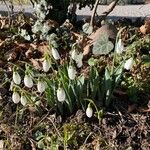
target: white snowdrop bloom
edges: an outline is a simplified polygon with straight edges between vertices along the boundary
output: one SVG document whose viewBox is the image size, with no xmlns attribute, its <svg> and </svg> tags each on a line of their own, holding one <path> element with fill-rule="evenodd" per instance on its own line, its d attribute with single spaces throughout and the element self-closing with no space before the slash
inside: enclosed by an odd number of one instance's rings
<svg viewBox="0 0 150 150">
<path fill-rule="evenodd" d="M 37 84 L 37 88 L 38 92 L 43 93 L 45 91 L 46 85 L 45 87 L 45 82 L 39 80 Z"/>
<path fill-rule="evenodd" d="M 126 70 L 130 70 L 132 68 L 133 64 L 133 58 L 129 58 L 131 59 L 128 59 L 125 63 L 124 67 Z"/>
<path fill-rule="evenodd" d="M 76 60 L 78 54 L 76 50 L 74 49 L 71 54 L 71 58 L 74 60 Z"/>
<path fill-rule="evenodd" d="M 116 49 L 116 53 L 121 54 L 124 50 L 124 45 L 121 39 L 119 39 L 117 43 L 116 47 L 115 51 Z"/>
<path fill-rule="evenodd" d="M 82 67 L 83 63 L 82 62 L 83 57 L 83 53 L 79 53 L 79 55 L 77 55 L 76 60 L 75 60 L 77 64 L 78 69 L 79 68 Z"/>
<path fill-rule="evenodd" d="M 13 71 L 13 79 L 14 83 L 19 85 L 21 82 L 21 78 L 19 74 L 17 74 L 19 73 L 15 71 L 14 73 Z"/>
<path fill-rule="evenodd" d="M 25 106 L 27 104 L 27 100 L 26 96 L 22 95 L 20 101 L 23 106 Z"/>
<path fill-rule="evenodd" d="M 69 66 L 68 71 L 68 75 L 71 80 L 74 80 L 76 76 L 76 72 L 77 73 L 74 67 L 73 66 Z"/>
<path fill-rule="evenodd" d="M 79 68 L 82 67 L 83 63 L 82 61 L 78 61 L 77 64 L 78 69 Z"/>
<path fill-rule="evenodd" d="M 90 118 L 92 117 L 93 113 L 93 111 L 91 107 L 87 107 L 86 112 L 87 117 Z"/>
<path fill-rule="evenodd" d="M 59 60 L 60 58 L 60 56 L 57 50 L 58 49 L 52 48 L 52 56 L 53 56 L 55 60 Z"/>
<path fill-rule="evenodd" d="M 33 81 L 30 75 L 25 75 L 24 80 L 24 85 L 29 88 L 31 88 L 33 85 Z"/>
<path fill-rule="evenodd" d="M 74 49 L 71 54 L 71 58 L 74 60 L 75 60 L 76 63 L 78 68 L 82 67 L 83 63 L 82 64 L 83 54 L 82 52 L 79 53 L 78 51 Z"/>
<path fill-rule="evenodd" d="M 66 96 L 65 92 L 63 88 L 58 88 L 57 91 L 57 98 L 59 102 L 64 102 L 66 98 Z"/>
<path fill-rule="evenodd" d="M 43 70 L 44 72 L 48 72 L 50 68 L 50 64 L 49 60 L 45 59 L 43 62 L 42 67 L 43 65 Z"/>
<path fill-rule="evenodd" d="M 12 101 L 16 104 L 20 102 L 20 96 L 18 92 L 13 92 L 12 97 Z"/>
<path fill-rule="evenodd" d="M 44 23 L 43 30 L 42 29 L 43 34 L 47 34 L 50 29 L 50 26 L 46 23 Z"/>
</svg>

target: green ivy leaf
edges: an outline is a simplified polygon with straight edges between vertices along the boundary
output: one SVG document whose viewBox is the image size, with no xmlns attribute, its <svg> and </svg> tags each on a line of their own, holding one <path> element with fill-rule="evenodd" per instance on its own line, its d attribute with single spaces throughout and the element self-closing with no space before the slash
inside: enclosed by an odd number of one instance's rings
<svg viewBox="0 0 150 150">
<path fill-rule="evenodd" d="M 92 25 L 91 27 L 89 23 L 85 23 L 82 27 L 83 32 L 87 34 L 91 34 L 93 32 L 93 28 Z"/>
<path fill-rule="evenodd" d="M 111 52 L 111 51 L 114 47 L 113 43 L 110 41 L 109 42 L 108 35 L 106 33 L 104 34 L 102 34 L 98 40 L 94 43 L 92 51 L 94 55 L 105 55 Z"/>
</svg>

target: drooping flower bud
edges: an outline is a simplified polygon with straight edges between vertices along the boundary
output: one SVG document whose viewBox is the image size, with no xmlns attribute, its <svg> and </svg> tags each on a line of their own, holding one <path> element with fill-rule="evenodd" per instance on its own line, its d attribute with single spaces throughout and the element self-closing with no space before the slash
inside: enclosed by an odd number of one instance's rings
<svg viewBox="0 0 150 150">
<path fill-rule="evenodd" d="M 73 66 L 69 66 L 68 71 L 68 75 L 71 80 L 74 80 L 76 76 L 76 72 L 77 73 L 74 67 Z"/>
<path fill-rule="evenodd" d="M 119 39 L 117 43 L 116 47 L 115 51 L 116 49 L 116 53 L 121 54 L 124 50 L 124 45 L 121 39 Z"/>
<path fill-rule="evenodd" d="M 82 67 L 83 63 L 82 62 L 83 57 L 83 53 L 80 52 L 77 56 L 75 62 L 76 60 L 77 66 L 78 68 Z"/>
<path fill-rule="evenodd" d="M 63 88 L 58 88 L 57 91 L 57 98 L 59 102 L 64 102 L 66 98 L 66 96 L 65 92 Z"/>
<path fill-rule="evenodd" d="M 60 56 L 57 50 L 58 49 L 52 48 L 52 56 L 53 56 L 55 60 L 59 60 L 60 58 Z"/>
<path fill-rule="evenodd" d="M 132 68 L 133 64 L 133 58 L 129 58 L 131 59 L 128 59 L 125 63 L 124 67 L 126 70 L 130 70 Z"/>
<path fill-rule="evenodd" d="M 74 60 L 76 60 L 78 54 L 75 49 L 74 49 L 71 54 L 71 58 Z"/>
<path fill-rule="evenodd" d="M 24 80 L 24 85 L 29 88 L 31 88 L 33 85 L 33 81 L 30 75 L 25 75 Z"/>
<path fill-rule="evenodd" d="M 45 87 L 45 82 L 39 80 L 37 84 L 37 88 L 38 92 L 43 93 L 45 91 L 46 85 Z"/>
<path fill-rule="evenodd" d="M 21 82 L 21 78 L 18 72 L 14 71 L 13 74 L 13 80 L 15 84 L 19 85 Z"/>
<path fill-rule="evenodd" d="M 50 68 L 50 64 L 49 60 L 46 59 L 44 60 L 42 66 L 43 64 L 43 70 L 44 72 L 48 72 Z"/>
<path fill-rule="evenodd" d="M 83 63 L 82 61 L 78 61 L 77 63 L 77 67 L 80 68 L 82 67 Z"/>
<path fill-rule="evenodd" d="M 86 110 L 86 114 L 88 118 L 91 118 L 93 114 L 93 110 L 89 105 Z"/>
<path fill-rule="evenodd" d="M 20 96 L 18 92 L 13 92 L 12 97 L 12 101 L 16 104 L 20 102 Z"/>
<path fill-rule="evenodd" d="M 21 98 L 21 100 L 20 101 L 23 106 L 25 106 L 27 104 L 27 100 L 26 96 L 22 95 Z"/>
</svg>

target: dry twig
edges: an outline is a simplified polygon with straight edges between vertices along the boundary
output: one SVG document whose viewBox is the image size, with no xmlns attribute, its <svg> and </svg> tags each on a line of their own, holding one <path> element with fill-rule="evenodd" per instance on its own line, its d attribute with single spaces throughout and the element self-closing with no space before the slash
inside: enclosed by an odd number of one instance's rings
<svg viewBox="0 0 150 150">
<path fill-rule="evenodd" d="M 101 20 L 103 20 L 112 12 L 119 0 L 114 0 L 113 2 L 109 4 L 108 9 L 109 10 L 107 10 L 100 15 L 101 16 Z"/>
<path fill-rule="evenodd" d="M 109 3 L 108 9 L 109 10 L 107 10 L 100 15 L 101 19 L 99 20 L 103 20 L 110 14 L 108 13 L 112 12 L 119 0 L 114 0 L 110 5 Z M 100 0 L 96 0 L 95 4 L 94 5 L 93 11 L 91 16 L 90 25 L 91 26 L 93 27 L 94 21 L 95 16 L 98 5 Z"/>
</svg>

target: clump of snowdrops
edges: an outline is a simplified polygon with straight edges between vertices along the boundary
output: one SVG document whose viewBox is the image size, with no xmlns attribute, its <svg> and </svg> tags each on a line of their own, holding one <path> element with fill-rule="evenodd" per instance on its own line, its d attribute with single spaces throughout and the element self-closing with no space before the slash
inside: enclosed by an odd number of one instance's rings
<svg viewBox="0 0 150 150">
<path fill-rule="evenodd" d="M 69 58 L 61 65 L 60 60 L 62 59 L 58 49 L 51 44 L 49 48 L 45 53 L 43 57 L 42 68 L 41 73 L 37 73 L 30 65 L 26 65 L 23 78 L 19 73 L 19 69 L 15 65 L 13 72 L 12 90 L 13 92 L 12 97 L 12 101 L 16 104 L 20 103 L 24 106 L 28 106 L 31 102 L 37 104 L 41 99 L 45 101 L 58 112 L 63 115 L 72 113 L 75 109 L 82 108 L 85 110 L 87 117 L 92 118 L 95 109 L 98 118 L 100 121 L 104 107 L 108 107 L 111 103 L 112 94 L 117 85 L 120 83 L 121 77 L 125 69 L 130 70 L 133 64 L 133 57 L 129 58 L 125 58 L 125 48 L 121 39 L 118 33 L 114 50 L 113 57 L 113 61 L 111 65 L 108 64 L 105 69 L 105 73 L 101 75 L 98 71 L 97 63 L 97 59 L 93 56 L 89 59 L 88 63 L 89 69 L 90 67 L 89 77 L 85 79 L 84 75 L 78 73 L 77 69 L 78 70 L 82 69 L 83 65 L 83 53 L 78 50 L 77 46 L 78 42 L 73 45 L 71 50 L 69 53 Z M 115 62 L 119 56 L 122 58 L 119 64 Z M 98 106 L 96 101 L 100 101 L 102 105 Z M 88 102 L 84 99 L 88 99 Z"/>
</svg>

